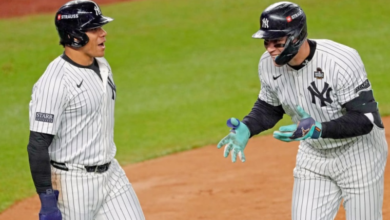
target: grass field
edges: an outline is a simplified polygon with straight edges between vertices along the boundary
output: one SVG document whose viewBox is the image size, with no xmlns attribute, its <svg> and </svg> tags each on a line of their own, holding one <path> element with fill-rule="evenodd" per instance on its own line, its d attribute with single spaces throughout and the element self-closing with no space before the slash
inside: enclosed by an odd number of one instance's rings
<svg viewBox="0 0 390 220">
<path fill-rule="evenodd" d="M 257 72 L 258 59 L 263 52 L 262 41 L 251 39 L 251 35 L 259 28 L 258 18 L 262 10 L 274 1 L 238 0 L 146 0 L 102 6 L 103 14 L 113 17 L 115 21 L 104 27 L 108 31 L 106 57 L 112 66 L 118 91 L 116 113 L 115 139 L 118 149 L 117 157 L 122 165 L 136 162 L 172 153 L 217 143 L 228 131 L 225 122 L 228 117 L 235 116 L 241 118 L 247 114 L 256 100 L 260 88 Z M 34 194 L 34 189 L 29 170 L 26 146 L 29 132 L 28 109 L 32 86 L 44 71 L 49 62 L 62 53 L 62 47 L 58 46 L 58 39 L 53 22 L 53 14 L 49 14 L 4 20 L 0 20 L 0 77 L 1 104 L 0 165 L 1 169 L 0 188 L 0 212 L 14 202 Z M 309 37 L 331 39 L 358 49 L 365 64 L 382 115 L 390 115 L 390 97 L 387 93 L 390 80 L 390 63 L 386 58 L 390 58 L 390 44 L 388 38 L 390 17 L 386 0 L 372 0 L 318 1 L 302 0 L 296 2 L 302 6 L 308 17 Z M 286 118 L 280 124 L 288 123 L 290 119 Z"/>
</svg>

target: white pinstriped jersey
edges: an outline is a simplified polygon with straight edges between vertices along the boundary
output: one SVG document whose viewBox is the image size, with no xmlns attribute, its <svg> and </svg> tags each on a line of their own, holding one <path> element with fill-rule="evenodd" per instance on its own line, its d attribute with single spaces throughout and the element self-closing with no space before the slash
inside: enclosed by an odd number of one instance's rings
<svg viewBox="0 0 390 220">
<path fill-rule="evenodd" d="M 357 97 L 361 91 L 371 90 L 371 86 L 368 80 L 364 65 L 358 53 L 355 49 L 346 46 L 329 40 L 313 40 L 317 43 L 317 47 L 313 57 L 303 68 L 296 70 L 287 65 L 279 67 L 274 66 L 272 59 L 267 51 L 262 56 L 259 63 L 259 75 L 261 83 L 261 89 L 259 95 L 260 99 L 274 106 L 282 105 L 283 109 L 292 119 L 295 124 L 300 119 L 295 109 L 298 104 L 317 121 L 322 122 L 330 121 L 338 118 L 342 116 L 344 112 L 342 105 Z M 301 141 L 301 145 L 309 145 L 321 149 L 335 148 L 351 142 L 356 143 L 363 137 L 354 137 L 356 138 L 337 139 L 309 139 Z"/>
<path fill-rule="evenodd" d="M 96 58 L 98 63 L 102 79 L 91 69 L 78 67 L 66 61 L 63 58 L 59 57 L 50 63 L 45 72 L 36 83 L 33 88 L 32 98 L 30 102 L 30 130 L 37 132 L 55 135 L 53 140 L 49 148 L 50 159 L 58 162 L 85 165 L 91 165 L 104 164 L 111 161 L 114 157 L 116 153 L 116 148 L 113 138 L 115 94 L 111 69 L 107 61 L 103 58 Z"/>
</svg>

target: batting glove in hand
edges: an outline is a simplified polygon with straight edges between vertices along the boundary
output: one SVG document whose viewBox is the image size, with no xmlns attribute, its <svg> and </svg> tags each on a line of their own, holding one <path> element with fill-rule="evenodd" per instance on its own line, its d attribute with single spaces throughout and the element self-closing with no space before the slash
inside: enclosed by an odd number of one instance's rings
<svg viewBox="0 0 390 220">
<path fill-rule="evenodd" d="M 41 193 L 40 192 L 39 197 L 41 201 L 41 209 L 39 213 L 39 220 L 62 220 L 62 216 L 60 211 L 57 206 L 59 191 L 57 190 L 51 190 L 51 189 L 46 191 L 46 193 Z"/>
<path fill-rule="evenodd" d="M 250 136 L 250 132 L 248 127 L 237 119 L 235 118 L 231 118 L 227 120 L 227 125 L 232 128 L 229 134 L 220 141 L 217 146 L 218 149 L 225 145 L 224 153 L 224 157 L 227 158 L 231 150 L 232 152 L 231 156 L 232 162 L 236 162 L 237 155 L 239 156 L 242 162 L 245 162 L 245 156 L 243 151 L 248 141 Z"/>
<path fill-rule="evenodd" d="M 297 106 L 297 112 L 301 118 L 301 120 L 299 120 L 298 124 L 294 124 L 280 127 L 279 130 L 274 132 L 273 135 L 276 139 L 287 142 L 305 140 L 309 138 L 313 139 L 317 139 L 322 136 L 321 135 L 322 127 L 321 123 L 314 120 L 309 114 L 305 112 L 301 106 Z"/>
</svg>

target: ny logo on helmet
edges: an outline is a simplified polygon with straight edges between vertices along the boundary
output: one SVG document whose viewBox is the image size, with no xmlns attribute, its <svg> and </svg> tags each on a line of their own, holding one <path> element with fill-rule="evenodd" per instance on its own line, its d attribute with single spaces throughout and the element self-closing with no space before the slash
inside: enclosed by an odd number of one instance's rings
<svg viewBox="0 0 390 220">
<path fill-rule="evenodd" d="M 269 28 L 269 23 L 268 25 L 269 21 L 267 18 L 263 18 L 262 21 L 262 27 L 265 28 Z"/>
<path fill-rule="evenodd" d="M 94 9 L 97 16 L 102 14 L 98 6 L 95 6 Z"/>
</svg>

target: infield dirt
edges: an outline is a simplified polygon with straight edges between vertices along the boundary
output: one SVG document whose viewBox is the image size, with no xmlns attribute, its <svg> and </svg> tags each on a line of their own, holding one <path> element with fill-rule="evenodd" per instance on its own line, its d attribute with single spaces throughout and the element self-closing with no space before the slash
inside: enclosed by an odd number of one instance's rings
<svg viewBox="0 0 390 220">
<path fill-rule="evenodd" d="M 154 220 L 244 220 L 283 220 L 290 219 L 291 201 L 293 182 L 292 174 L 295 163 L 295 158 L 298 148 L 296 143 L 285 143 L 277 140 L 270 136 L 263 136 L 250 139 L 245 150 L 247 159 L 246 163 L 238 162 L 233 164 L 229 158 L 223 158 L 223 149 L 218 149 L 214 145 L 175 154 L 123 167 L 138 196 L 147 220 Z M 37 219 L 40 206 L 39 198 L 35 196 L 18 202 L 0 215 L 0 220 L 14 220 Z M 385 186 L 383 210 L 383 219 L 390 219 L 390 170 L 388 164 L 385 173 Z M 345 219 L 345 213 L 342 207 L 335 220 Z M 384 117 L 385 127 L 390 128 L 390 117 Z M 390 143 L 390 132 L 386 133 L 387 142 Z"/>
</svg>

